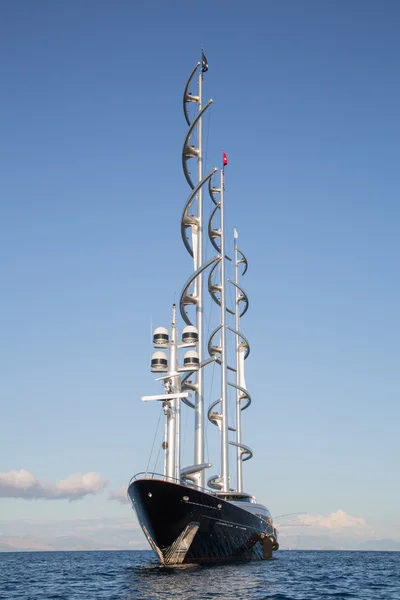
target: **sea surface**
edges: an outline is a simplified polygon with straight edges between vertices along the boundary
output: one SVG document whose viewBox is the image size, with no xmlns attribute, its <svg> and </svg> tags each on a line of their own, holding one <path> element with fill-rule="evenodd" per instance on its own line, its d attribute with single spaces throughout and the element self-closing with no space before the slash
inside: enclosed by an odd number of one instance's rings
<svg viewBox="0 0 400 600">
<path fill-rule="evenodd" d="M 84 600 L 207 599 L 308 600 L 321 599 L 400 600 L 400 552 L 279 551 L 273 560 L 217 566 L 184 566 L 176 568 L 160 566 L 151 551 L 107 551 L 103 552 L 66 552 L 0 553 L 0 598 L 10 600 Z"/>
</svg>

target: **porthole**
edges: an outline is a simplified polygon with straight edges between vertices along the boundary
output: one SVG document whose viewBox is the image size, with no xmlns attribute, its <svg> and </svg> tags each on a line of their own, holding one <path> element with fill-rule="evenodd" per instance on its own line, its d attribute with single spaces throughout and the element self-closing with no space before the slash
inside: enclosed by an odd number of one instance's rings
<svg viewBox="0 0 400 600">
<path fill-rule="evenodd" d="M 148 497 L 152 498 L 150 497 L 152 497 L 152 493 L 150 492 L 148 492 Z"/>
</svg>

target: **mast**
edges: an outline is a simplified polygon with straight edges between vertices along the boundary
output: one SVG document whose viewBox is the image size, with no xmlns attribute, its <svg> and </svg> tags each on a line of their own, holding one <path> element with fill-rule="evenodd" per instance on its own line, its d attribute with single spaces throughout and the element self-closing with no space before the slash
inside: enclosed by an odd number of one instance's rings
<svg viewBox="0 0 400 600">
<path fill-rule="evenodd" d="M 178 342 L 176 316 L 176 305 L 173 304 L 171 331 L 170 365 L 172 373 L 173 391 L 175 393 L 180 393 L 180 378 L 178 374 Z M 173 450 L 174 456 L 173 473 L 172 478 L 179 480 L 180 468 L 180 401 L 178 397 L 173 400 L 174 425 L 172 430 L 173 442 Z"/>
<path fill-rule="evenodd" d="M 197 329 L 193 326 L 186 326 L 182 332 L 182 343 L 179 343 L 178 336 L 176 313 L 176 305 L 173 303 L 171 326 L 170 331 L 163 327 L 156 328 L 153 335 L 153 345 L 158 349 L 164 348 L 169 350 L 169 358 L 165 352 L 158 351 L 152 354 L 151 369 L 153 373 L 167 373 L 157 379 L 163 383 L 165 393 L 151 396 L 143 396 L 141 400 L 148 401 L 158 400 L 163 402 L 163 410 L 165 417 L 165 430 L 163 446 L 164 452 L 164 476 L 169 479 L 180 480 L 182 474 L 180 465 L 181 461 L 180 427 L 181 405 L 181 400 L 193 408 L 195 406 L 188 400 L 189 392 L 182 392 L 182 382 L 186 376 L 196 372 L 199 368 L 198 352 L 190 350 L 183 355 L 183 365 L 179 367 L 179 349 L 187 349 L 196 347 L 198 342 Z"/>
<path fill-rule="evenodd" d="M 172 316 L 169 351 L 170 350 L 168 377 L 164 385 L 167 393 L 172 395 L 172 399 L 164 404 L 164 413 L 166 414 L 167 428 L 166 467 L 166 473 L 167 477 L 177 479 L 176 474 L 179 469 L 179 429 L 180 403 L 178 398 L 174 397 L 175 394 L 180 392 L 180 379 L 177 374 L 178 370 L 178 353 L 176 319 L 176 307 L 174 303 L 172 311 Z"/>
<path fill-rule="evenodd" d="M 231 281 L 235 288 L 235 327 L 234 331 L 236 339 L 236 384 L 231 384 L 236 390 L 236 440 L 229 443 L 237 447 L 237 492 L 243 492 L 243 467 L 242 463 L 252 458 L 253 454 L 251 448 L 243 443 L 242 438 L 242 411 L 249 407 L 251 403 L 251 397 L 246 387 L 245 376 L 245 361 L 249 354 L 250 350 L 249 343 L 241 331 L 240 327 L 241 317 L 247 312 L 249 305 L 249 301 L 246 293 L 239 283 L 240 274 L 238 266 L 243 265 L 242 277 L 246 273 L 248 264 L 245 256 L 239 248 L 237 242 L 238 234 L 235 228 L 234 236 L 235 281 Z"/>
<path fill-rule="evenodd" d="M 236 385 L 240 387 L 240 372 L 239 349 L 240 339 L 239 335 L 240 327 L 239 291 L 238 287 L 239 283 L 239 266 L 237 240 L 238 235 L 236 229 L 234 231 L 234 250 L 235 272 L 235 320 L 236 340 Z M 242 452 L 241 450 L 242 434 L 241 405 L 241 398 L 239 389 L 236 387 L 236 431 L 237 453 L 237 492 L 243 492 L 243 486 Z"/>
<path fill-rule="evenodd" d="M 197 388 L 195 391 L 195 463 L 199 465 L 204 463 L 204 398 L 203 387 L 204 383 L 203 370 L 199 369 L 197 376 Z M 197 298 L 196 313 L 196 323 L 198 334 L 198 345 L 199 363 L 202 364 L 203 360 L 203 275 L 202 271 L 196 279 L 196 293 Z M 202 187 L 200 185 L 197 196 L 198 225 L 197 240 L 197 265 L 195 262 L 195 270 L 202 266 L 203 262 L 203 198 Z M 202 117 L 200 116 L 198 120 L 198 145 L 197 168 L 197 183 L 201 183 L 203 176 L 202 147 Z M 198 115 L 202 110 L 202 99 L 203 65 L 198 71 Z M 204 477 L 204 469 L 199 472 L 199 486 L 205 488 Z"/>
<path fill-rule="evenodd" d="M 205 487 L 204 470 L 211 465 L 204 462 L 204 390 L 203 367 L 210 361 L 204 360 L 203 293 L 203 273 L 217 258 L 204 262 L 203 238 L 203 186 L 211 178 L 215 169 L 205 176 L 203 174 L 203 154 L 202 116 L 212 102 L 211 98 L 204 106 L 202 95 L 203 75 L 208 69 L 208 63 L 202 50 L 201 60 L 194 68 L 187 82 L 183 97 L 183 106 L 185 118 L 189 128 L 185 138 L 182 154 L 182 163 L 184 174 L 191 190 L 182 215 L 181 224 L 182 240 L 187 250 L 193 259 L 194 272 L 187 282 L 182 292 L 180 300 L 180 310 L 182 318 L 188 326 L 196 326 L 198 338 L 197 346 L 199 361 L 199 366 L 195 383 L 186 377 L 182 382 L 182 389 L 194 392 L 194 403 L 185 402 L 195 410 L 194 457 L 194 464 L 181 470 L 180 474 L 183 479 L 189 480 L 201 487 Z M 187 104 L 192 102 L 198 103 L 196 117 L 191 121 L 189 115 Z M 187 162 L 192 158 L 196 159 L 196 176 L 193 181 Z M 197 71 L 198 95 L 190 93 L 189 88 Z M 195 321 L 193 324 L 186 309 L 188 305 L 195 306 Z M 193 144 L 191 136 L 197 132 L 197 147 Z M 187 234 L 191 230 L 191 237 Z"/>
<path fill-rule="evenodd" d="M 225 251 L 224 218 L 224 169 L 220 170 L 220 224 L 221 258 L 220 262 L 221 272 L 221 409 L 222 413 L 221 434 L 221 471 L 222 491 L 229 492 L 229 460 L 228 417 L 227 370 L 226 325 L 226 281 L 225 268 L 226 264 Z"/>
</svg>

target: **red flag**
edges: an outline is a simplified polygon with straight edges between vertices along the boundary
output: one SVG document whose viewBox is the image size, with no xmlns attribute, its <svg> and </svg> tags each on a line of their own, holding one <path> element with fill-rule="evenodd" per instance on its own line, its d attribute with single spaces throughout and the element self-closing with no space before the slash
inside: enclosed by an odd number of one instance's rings
<svg viewBox="0 0 400 600">
<path fill-rule="evenodd" d="M 227 156 L 225 152 L 223 152 L 223 166 L 227 166 L 228 165 L 228 161 Z"/>
</svg>

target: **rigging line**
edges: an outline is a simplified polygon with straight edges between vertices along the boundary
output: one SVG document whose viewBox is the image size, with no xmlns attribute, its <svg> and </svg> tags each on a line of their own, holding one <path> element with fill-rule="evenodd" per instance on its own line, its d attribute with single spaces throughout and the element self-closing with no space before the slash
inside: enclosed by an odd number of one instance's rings
<svg viewBox="0 0 400 600">
<path fill-rule="evenodd" d="M 162 444 L 159 445 L 159 450 L 157 456 L 154 467 L 154 471 L 153 472 L 157 473 L 157 465 L 160 457 L 161 447 L 162 449 Z"/>
<path fill-rule="evenodd" d="M 153 350 L 153 321 L 151 316 L 150 319 L 150 352 L 149 359 L 151 365 L 152 354 Z"/>
<path fill-rule="evenodd" d="M 154 436 L 152 445 L 148 461 L 146 469 L 146 473 L 150 472 L 149 471 L 149 467 L 153 451 L 156 438 L 158 434 L 159 425 L 160 425 L 161 416 L 163 412 L 162 406 L 161 408 L 159 418 L 157 424 L 156 431 Z"/>
<path fill-rule="evenodd" d="M 274 516 L 273 518 L 274 520 L 285 517 L 290 516 L 298 515 L 307 514 L 307 512 L 295 512 L 293 513 L 287 513 L 282 515 Z"/>
<path fill-rule="evenodd" d="M 296 519 L 292 519 L 292 520 L 282 523 L 276 524 L 276 526 L 280 528 L 285 526 L 296 527 L 308 527 L 309 525 L 305 523 L 295 523 Z"/>
</svg>

